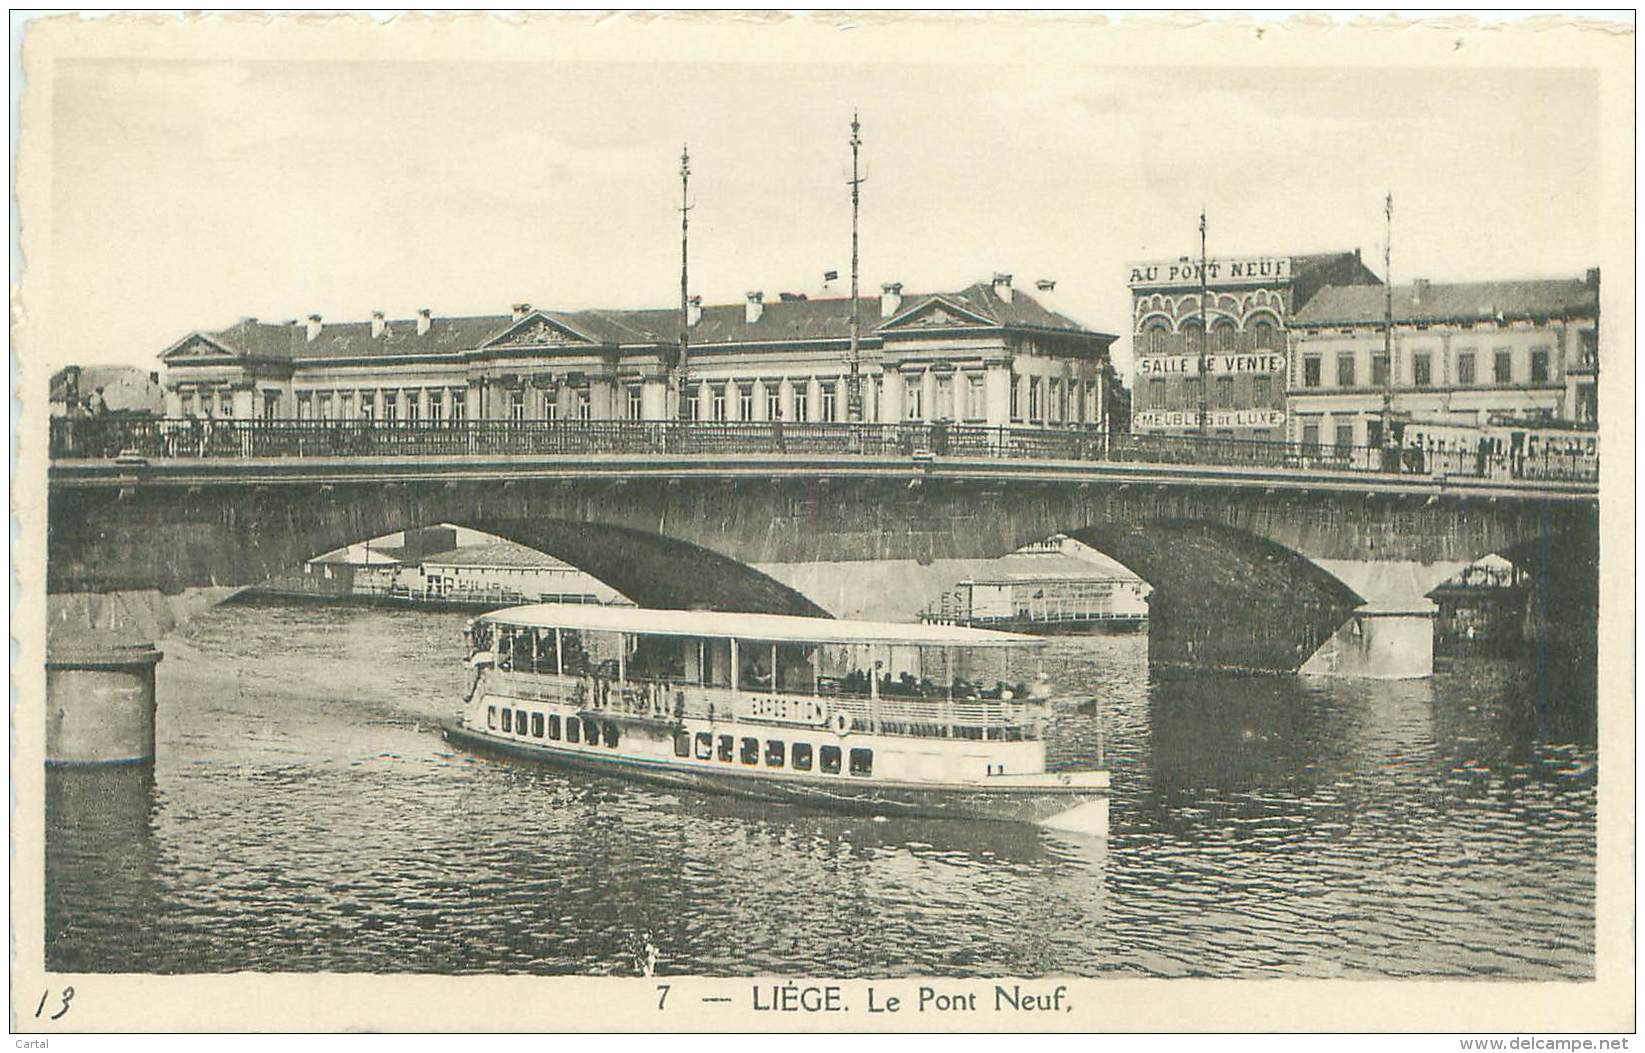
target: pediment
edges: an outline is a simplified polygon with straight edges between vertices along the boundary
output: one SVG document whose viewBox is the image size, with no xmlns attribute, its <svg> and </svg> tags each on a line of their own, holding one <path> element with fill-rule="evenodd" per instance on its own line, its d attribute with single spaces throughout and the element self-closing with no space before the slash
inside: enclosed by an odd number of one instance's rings
<svg viewBox="0 0 1645 1053">
<path fill-rule="evenodd" d="M 174 362 L 231 361 L 239 357 L 236 352 L 204 333 L 196 333 L 182 339 L 161 354 L 161 360 L 170 363 Z"/>
<path fill-rule="evenodd" d="M 995 321 L 943 297 L 933 297 L 886 321 L 878 327 L 882 331 L 891 329 L 956 328 L 979 326 L 991 327 L 997 325 Z"/>
<path fill-rule="evenodd" d="M 588 345 L 595 342 L 588 336 L 557 320 L 540 313 L 533 313 L 513 324 L 499 335 L 486 343 L 485 347 L 540 347 L 547 346 Z"/>
</svg>

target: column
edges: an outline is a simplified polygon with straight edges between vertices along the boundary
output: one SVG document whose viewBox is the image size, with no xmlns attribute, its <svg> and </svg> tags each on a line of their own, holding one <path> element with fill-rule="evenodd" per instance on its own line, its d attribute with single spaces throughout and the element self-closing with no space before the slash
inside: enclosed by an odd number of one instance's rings
<svg viewBox="0 0 1645 1053">
<path fill-rule="evenodd" d="M 1010 422 L 1010 407 L 1011 385 L 1009 362 L 1004 360 L 998 360 L 987 363 L 984 386 L 987 426 L 1000 427 L 1008 426 Z"/>
<path fill-rule="evenodd" d="M 879 419 L 881 423 L 898 423 L 901 419 L 905 404 L 905 395 L 904 378 L 895 367 L 887 366 L 882 373 L 882 380 L 880 392 Z"/>
<path fill-rule="evenodd" d="M 669 385 L 664 377 L 647 377 L 641 382 L 642 418 L 649 421 L 666 420 L 670 418 L 668 407 Z"/>
</svg>

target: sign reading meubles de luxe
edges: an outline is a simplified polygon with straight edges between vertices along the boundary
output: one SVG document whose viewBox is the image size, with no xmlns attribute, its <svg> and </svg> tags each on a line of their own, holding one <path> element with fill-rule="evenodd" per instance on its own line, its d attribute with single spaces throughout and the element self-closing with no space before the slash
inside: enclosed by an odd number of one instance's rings
<svg viewBox="0 0 1645 1053">
<path fill-rule="evenodd" d="M 1273 428 L 1285 424 L 1285 411 L 1276 409 L 1207 410 L 1207 426 L 1213 428 Z M 1198 412 L 1190 410 L 1150 410 L 1135 412 L 1132 417 L 1133 428 L 1145 430 L 1160 428 L 1195 428 L 1198 424 Z"/>
<path fill-rule="evenodd" d="M 1281 354 L 1262 352 L 1242 354 L 1216 353 L 1206 355 L 1208 371 L 1213 374 L 1252 373 L 1284 373 L 1286 359 Z M 1199 371 L 1198 355 L 1144 355 L 1137 358 L 1137 373 L 1142 376 L 1197 375 Z"/>
<path fill-rule="evenodd" d="M 1291 278 L 1291 261 L 1289 257 L 1238 257 L 1209 259 L 1205 265 L 1205 283 L 1214 286 L 1284 283 Z M 1128 264 L 1129 286 L 1133 289 L 1191 286 L 1201 284 L 1201 262 L 1196 259 L 1180 259 L 1173 261 L 1158 261 Z"/>
</svg>

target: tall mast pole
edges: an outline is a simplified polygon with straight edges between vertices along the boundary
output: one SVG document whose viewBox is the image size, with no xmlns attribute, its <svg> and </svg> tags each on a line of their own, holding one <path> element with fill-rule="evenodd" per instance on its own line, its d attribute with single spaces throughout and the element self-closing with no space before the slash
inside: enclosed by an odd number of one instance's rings
<svg viewBox="0 0 1645 1053">
<path fill-rule="evenodd" d="M 859 174 L 860 126 L 855 110 L 851 124 L 852 176 L 850 181 L 852 210 L 851 245 L 851 304 L 847 399 L 849 421 L 860 422 L 863 416 L 860 364 L 859 250 L 859 238 L 858 227 L 861 178 Z"/>
<path fill-rule="evenodd" d="M 1207 373 L 1207 347 L 1209 339 L 1208 292 L 1208 263 L 1206 247 L 1207 227 L 1206 211 L 1202 208 L 1199 227 L 1201 239 L 1201 265 L 1200 269 L 1201 283 L 1200 310 L 1201 334 L 1198 361 L 1199 384 L 1198 413 L 1198 432 L 1202 438 L 1207 434 L 1207 388 L 1209 380 Z"/>
<path fill-rule="evenodd" d="M 1392 309 L 1393 287 L 1391 268 L 1391 228 L 1393 204 L 1391 190 L 1385 200 L 1385 265 L 1384 378 L 1382 404 L 1382 444 L 1386 449 L 1395 446 L 1392 430 L 1394 362 L 1392 356 L 1392 341 L 1393 313 Z"/>
<path fill-rule="evenodd" d="M 686 419 L 689 411 L 688 391 L 689 295 L 688 262 L 688 215 L 691 208 L 688 197 L 690 172 L 688 146 L 683 146 L 680 162 L 680 174 L 682 183 L 681 212 L 681 260 L 679 322 L 679 346 L 674 381 L 677 419 Z"/>
</svg>

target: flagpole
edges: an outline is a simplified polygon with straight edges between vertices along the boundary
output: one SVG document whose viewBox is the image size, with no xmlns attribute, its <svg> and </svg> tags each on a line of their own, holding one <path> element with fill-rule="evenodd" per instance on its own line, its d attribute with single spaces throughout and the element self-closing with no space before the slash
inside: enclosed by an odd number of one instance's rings
<svg viewBox="0 0 1645 1053">
<path fill-rule="evenodd" d="M 680 161 L 680 174 L 682 183 L 681 212 L 681 259 L 678 356 L 675 371 L 675 416 L 682 420 L 687 419 L 689 401 L 687 397 L 688 385 L 689 306 L 688 301 L 688 215 L 691 208 L 688 197 L 690 172 L 688 146 L 683 146 Z"/>
<path fill-rule="evenodd" d="M 1209 338 L 1208 291 L 1208 275 L 1206 242 L 1207 232 L 1206 211 L 1202 208 L 1199 227 L 1201 239 L 1201 265 L 1200 269 L 1201 285 L 1200 310 L 1201 334 L 1199 345 L 1198 367 L 1199 377 L 1198 422 L 1198 434 L 1203 438 L 1207 432 L 1207 388 L 1209 378 L 1207 374 L 1207 346 Z"/>
<path fill-rule="evenodd" d="M 1391 247 L 1392 195 L 1390 190 L 1385 201 L 1385 295 L 1384 350 L 1385 367 L 1382 400 L 1382 444 L 1385 450 L 1392 449 L 1395 445 L 1392 429 L 1394 364 L 1392 353 L 1392 337 L 1393 315 L 1392 307 L 1393 289 L 1391 266 Z"/>
<path fill-rule="evenodd" d="M 863 181 L 859 174 L 858 162 L 861 143 L 858 116 L 855 111 L 851 122 L 852 176 L 850 181 L 852 209 L 851 244 L 851 291 L 850 339 L 848 359 L 847 416 L 851 422 L 861 422 L 863 415 L 860 364 L 859 248 L 859 214 L 860 186 Z"/>
</svg>

